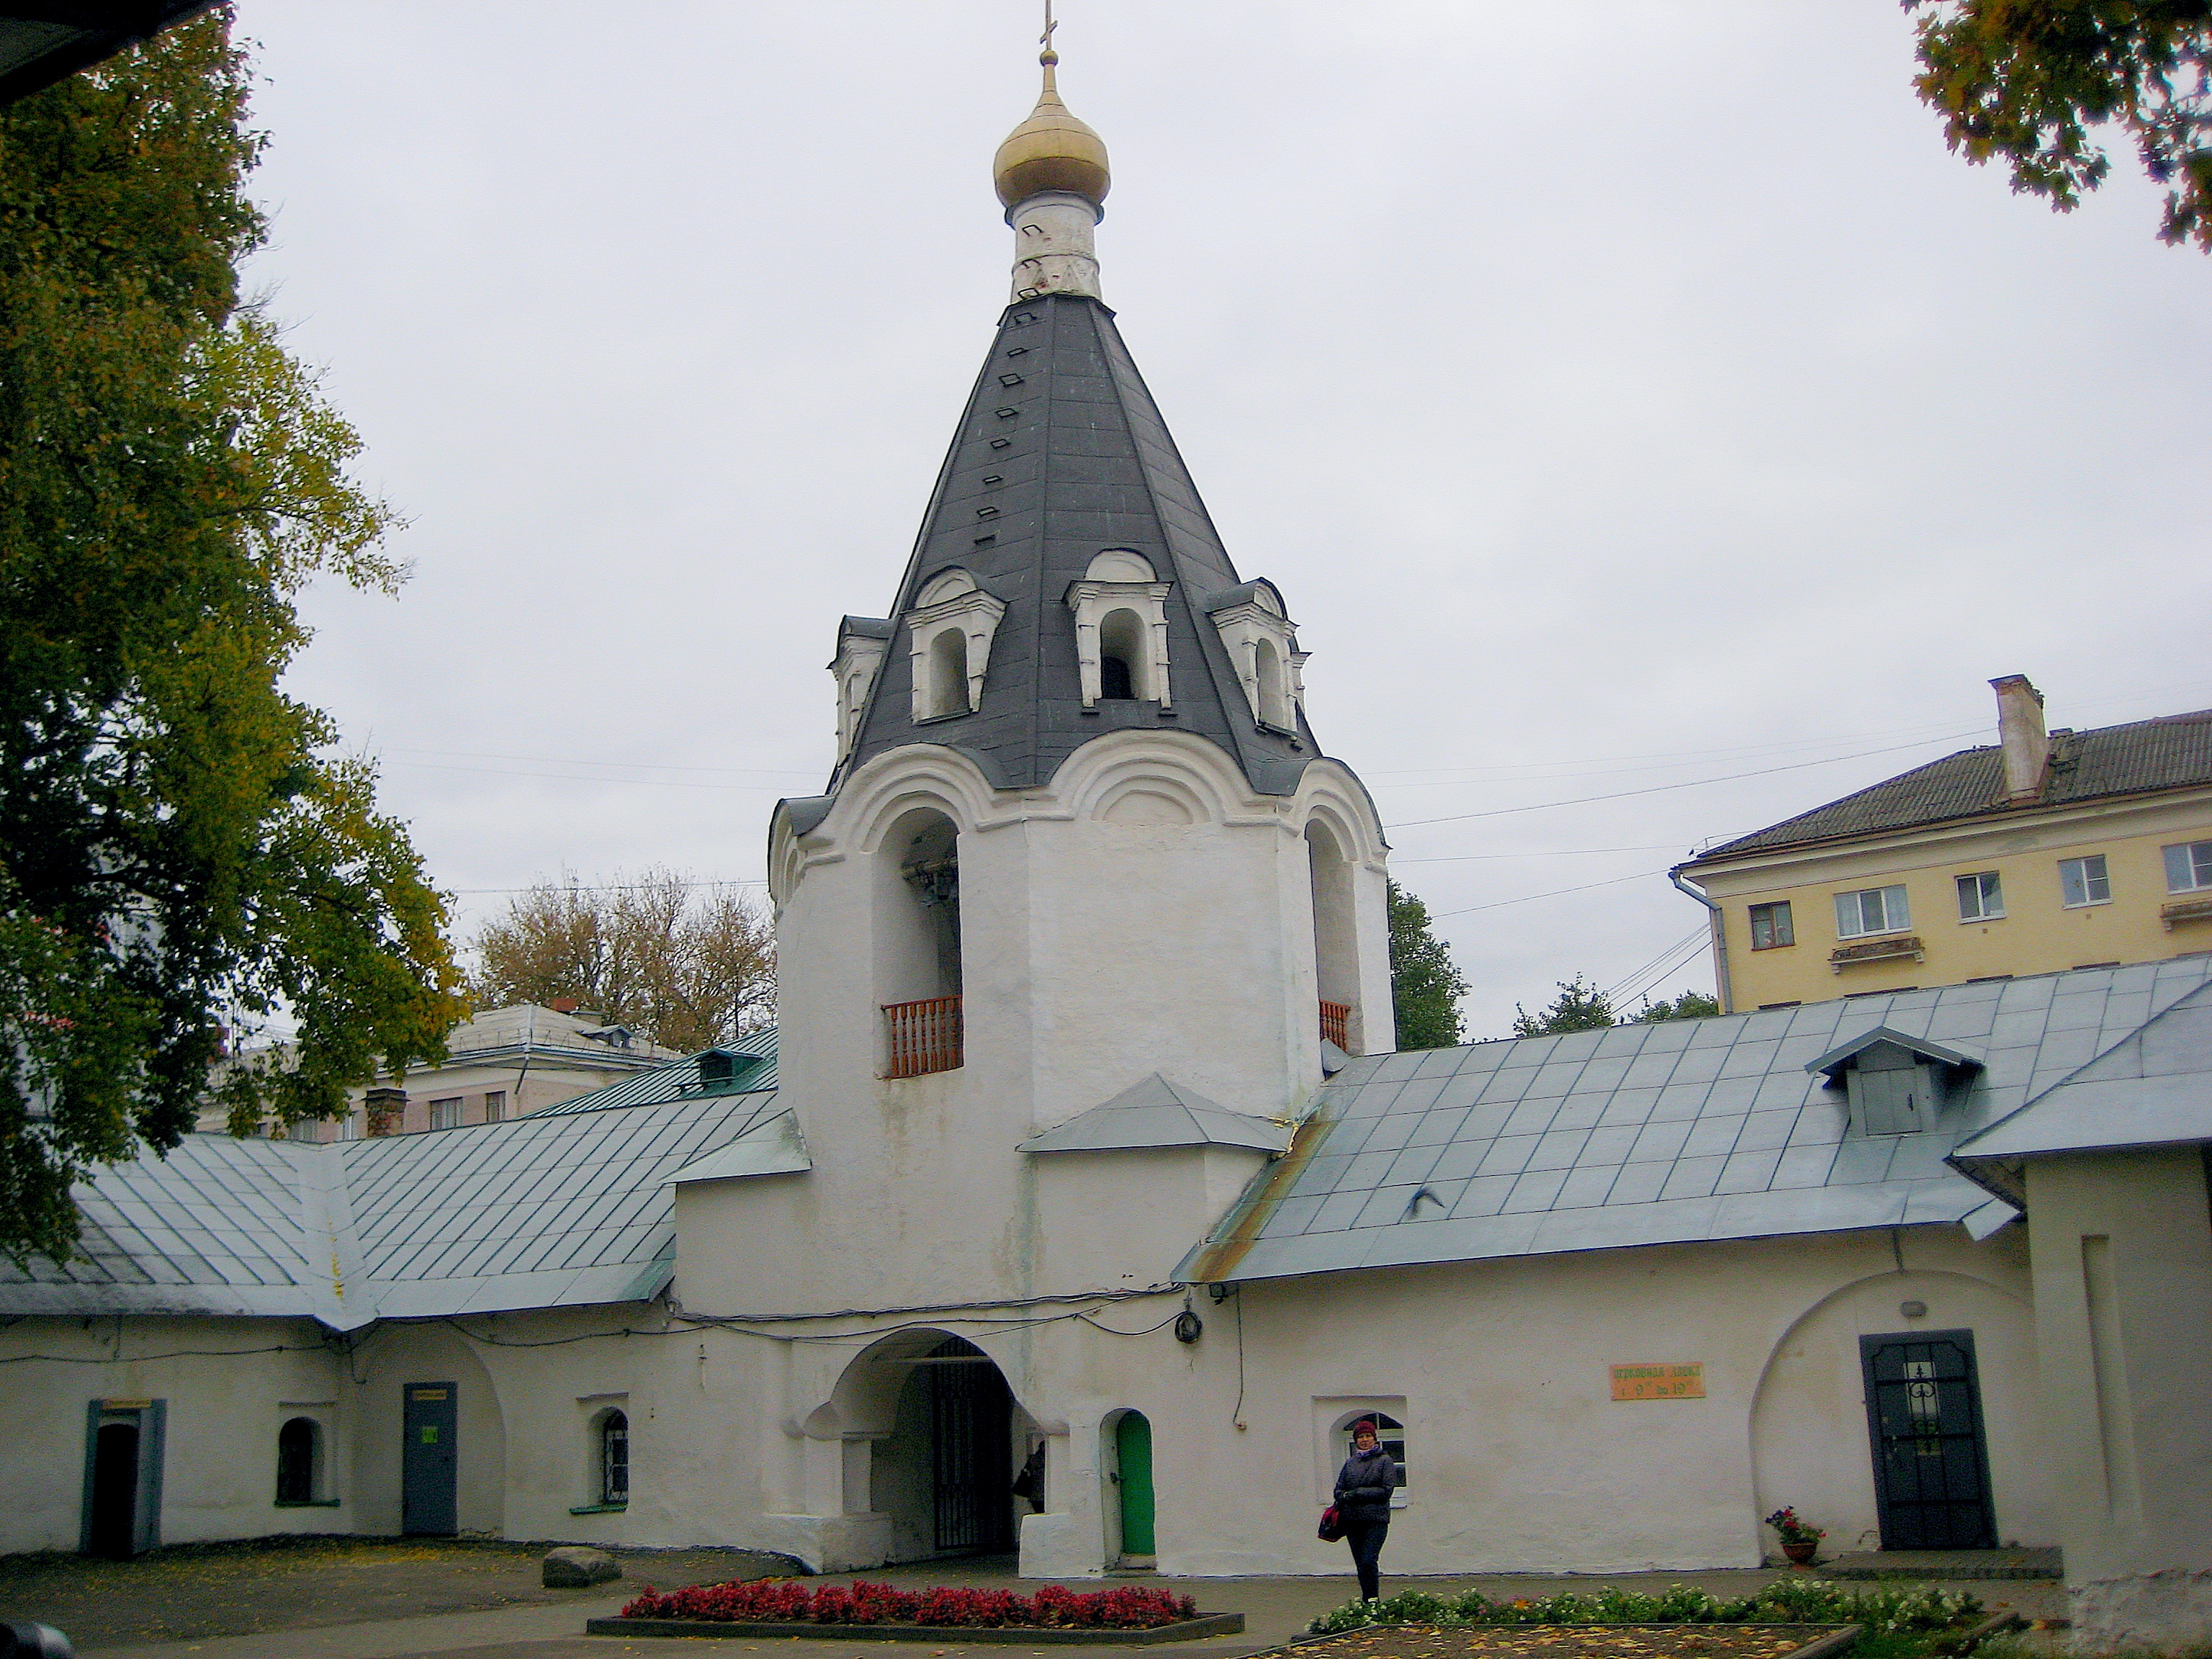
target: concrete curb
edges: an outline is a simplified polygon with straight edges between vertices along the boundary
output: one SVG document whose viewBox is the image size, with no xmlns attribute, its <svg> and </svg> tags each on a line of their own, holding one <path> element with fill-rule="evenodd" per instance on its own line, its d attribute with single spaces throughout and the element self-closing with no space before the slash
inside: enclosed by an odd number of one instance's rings
<svg viewBox="0 0 2212 1659">
<path fill-rule="evenodd" d="M 672 1638 L 809 1638 L 819 1639 L 1044 1645 L 1153 1645 L 1242 1632 L 1246 1626 L 1243 1613 L 1207 1615 L 1162 1626 L 1140 1628 L 886 1625 L 805 1622 L 752 1622 L 643 1619 L 618 1617 L 591 1619 L 586 1625 L 586 1635 Z"/>
</svg>

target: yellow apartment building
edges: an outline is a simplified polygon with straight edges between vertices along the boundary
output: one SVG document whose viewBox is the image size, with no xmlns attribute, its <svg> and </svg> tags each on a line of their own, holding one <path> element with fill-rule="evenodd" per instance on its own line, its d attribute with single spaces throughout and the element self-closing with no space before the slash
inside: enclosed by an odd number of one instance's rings
<svg viewBox="0 0 2212 1659">
<path fill-rule="evenodd" d="M 1958 752 L 1700 854 L 1671 872 L 1675 883 L 1712 909 L 1716 978 L 1723 1012 L 1820 1001 L 1839 997 L 2212 952 L 2212 709 L 2085 731 L 2045 728 L 2042 695 L 2022 676 L 1992 681 L 1999 705 L 1999 743 Z"/>
</svg>

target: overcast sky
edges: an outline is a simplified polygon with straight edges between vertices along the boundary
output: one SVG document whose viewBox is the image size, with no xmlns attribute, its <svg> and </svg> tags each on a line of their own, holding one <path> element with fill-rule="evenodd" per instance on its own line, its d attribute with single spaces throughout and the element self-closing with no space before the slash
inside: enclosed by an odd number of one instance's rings
<svg viewBox="0 0 2212 1659">
<path fill-rule="evenodd" d="M 2210 705 L 2208 259 L 2156 243 L 2157 194 L 2124 155 L 2106 190 L 2067 217 L 1954 158 L 1912 91 L 1910 23 L 1893 0 L 1705 0 L 1537 7 L 1473 0 L 1062 0 L 1062 93 L 1110 146 L 1115 182 L 1098 239 L 1104 289 L 1243 574 L 1277 580 L 1300 624 L 1315 732 L 1374 789 L 1403 883 L 1429 902 L 1471 981 L 1470 1035 L 1497 1035 L 1577 971 L 1635 997 L 1711 986 L 1701 913 L 1661 872 L 1686 854 L 1994 735 L 1993 675 L 2028 673 L 2057 726 L 2088 726 Z M 396 601 L 321 586 L 305 602 L 319 635 L 290 681 L 369 754 L 466 933 L 530 882 L 668 865 L 713 879 L 757 880 L 772 802 L 820 790 L 833 755 L 830 657 L 838 616 L 884 610 L 1006 292 L 1011 239 L 988 184 L 991 153 L 1035 100 L 1037 7 L 1028 0 L 634 0 L 626 5 L 240 0 L 240 33 L 257 41 L 273 241 L 252 272 L 367 442 L 361 476 L 405 512 L 413 578 Z"/>
</svg>

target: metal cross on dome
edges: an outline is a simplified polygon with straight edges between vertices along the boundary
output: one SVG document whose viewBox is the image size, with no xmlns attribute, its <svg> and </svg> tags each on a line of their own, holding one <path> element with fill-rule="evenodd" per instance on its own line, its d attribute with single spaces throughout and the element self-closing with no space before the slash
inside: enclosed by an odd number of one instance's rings
<svg viewBox="0 0 2212 1659">
<path fill-rule="evenodd" d="M 1045 23 L 1043 33 L 1040 37 L 1040 43 L 1047 54 L 1054 52 L 1052 37 L 1058 25 L 1053 16 L 1053 0 L 1045 0 Z"/>
</svg>

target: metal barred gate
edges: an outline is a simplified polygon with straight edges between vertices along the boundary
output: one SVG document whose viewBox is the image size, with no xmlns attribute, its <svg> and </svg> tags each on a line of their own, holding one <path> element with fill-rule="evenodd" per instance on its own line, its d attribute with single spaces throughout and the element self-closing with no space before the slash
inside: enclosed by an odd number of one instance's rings
<svg viewBox="0 0 2212 1659">
<path fill-rule="evenodd" d="M 1972 1332 L 1958 1330 L 1860 1338 L 1881 1543 L 1884 1550 L 1989 1549 L 1996 1546 Z"/>
<path fill-rule="evenodd" d="M 973 1344 L 954 1336 L 936 1346 L 926 1357 L 933 1431 L 935 1547 L 940 1553 L 993 1553 L 1012 1548 L 1012 1396 L 997 1366 Z"/>
</svg>

